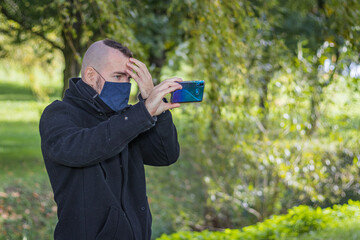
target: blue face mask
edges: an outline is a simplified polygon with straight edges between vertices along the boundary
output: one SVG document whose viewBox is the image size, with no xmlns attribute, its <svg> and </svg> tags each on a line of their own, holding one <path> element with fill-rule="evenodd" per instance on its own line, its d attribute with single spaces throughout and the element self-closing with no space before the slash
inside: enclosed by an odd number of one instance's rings
<svg viewBox="0 0 360 240">
<path fill-rule="evenodd" d="M 111 109 L 117 112 L 123 109 L 128 106 L 130 106 L 128 104 L 130 93 L 131 87 L 131 83 L 125 82 L 111 82 L 105 81 L 104 86 L 99 96 Z"/>
</svg>

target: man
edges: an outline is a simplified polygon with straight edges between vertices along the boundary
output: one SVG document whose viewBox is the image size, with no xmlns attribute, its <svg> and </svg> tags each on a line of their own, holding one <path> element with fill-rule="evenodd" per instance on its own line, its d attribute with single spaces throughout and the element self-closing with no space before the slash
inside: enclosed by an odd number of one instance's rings
<svg viewBox="0 0 360 240">
<path fill-rule="evenodd" d="M 41 146 L 46 167 L 54 193 L 54 198 L 58 206 L 58 220 L 53 238 L 66 240 L 97 239 L 151 239 L 151 216 L 146 195 L 144 164 L 156 166 L 165 166 L 174 163 L 179 155 L 179 147 L 176 130 L 169 109 L 176 108 L 181 105 L 166 102 L 163 96 L 180 88 L 179 78 L 168 79 L 154 87 L 150 73 L 143 63 L 133 58 L 129 49 L 114 41 L 109 39 L 93 43 L 84 55 L 81 72 L 82 79 L 71 79 L 69 87 L 62 101 L 54 101 L 43 112 L 40 123 Z M 135 79 L 140 91 L 139 102 L 132 106 L 128 105 L 130 90 L 129 78 Z"/>
</svg>

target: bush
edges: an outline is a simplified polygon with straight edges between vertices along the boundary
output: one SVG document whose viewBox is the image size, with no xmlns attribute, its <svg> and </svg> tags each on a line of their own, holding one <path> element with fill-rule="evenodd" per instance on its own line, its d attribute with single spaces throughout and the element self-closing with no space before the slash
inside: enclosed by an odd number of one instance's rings
<svg viewBox="0 0 360 240">
<path fill-rule="evenodd" d="M 315 239 L 329 239 L 328 236 L 332 236 L 332 239 L 342 239 L 346 235 L 348 239 L 355 239 L 353 235 L 360 236 L 360 227 L 354 223 L 360 220 L 360 202 L 351 201 L 347 204 L 343 205 L 335 205 L 331 208 L 322 209 L 318 208 L 315 209 L 308 206 L 298 206 L 289 210 L 287 214 L 275 216 L 258 224 L 246 227 L 241 230 L 235 229 L 227 229 L 222 232 L 212 232 L 208 231 L 198 232 L 180 232 L 170 235 L 163 235 L 156 240 L 163 240 L 210 239 L 230 240 L 239 239 L 249 240 L 274 239 Z M 349 223 L 353 223 L 350 228 L 344 227 L 349 225 Z M 333 238 L 337 236 L 340 238 Z"/>
<path fill-rule="evenodd" d="M 342 226 L 338 226 L 334 228 L 329 228 L 323 229 L 317 232 L 311 232 L 307 234 L 303 234 L 300 238 L 297 238 L 297 240 L 337 240 L 341 239 L 352 240 L 356 240 L 360 239 L 360 232 L 359 223 L 358 219 L 356 219 L 352 221 L 346 221 L 346 224 L 342 224 Z"/>
</svg>

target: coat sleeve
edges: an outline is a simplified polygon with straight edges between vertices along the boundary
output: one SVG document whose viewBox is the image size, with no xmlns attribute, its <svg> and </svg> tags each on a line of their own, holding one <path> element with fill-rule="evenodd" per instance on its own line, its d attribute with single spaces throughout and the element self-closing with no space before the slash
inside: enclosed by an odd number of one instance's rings
<svg viewBox="0 0 360 240">
<path fill-rule="evenodd" d="M 40 120 L 40 126 L 41 146 L 44 158 L 69 167 L 83 167 L 95 164 L 105 160 L 121 152 L 125 146 L 141 133 L 148 130 L 154 126 L 155 122 L 148 112 L 143 102 L 139 102 L 131 107 L 125 112 L 121 114 L 115 115 L 110 118 L 91 128 L 85 128 L 79 127 L 74 116 L 79 114 L 70 114 L 75 112 L 68 108 L 73 108 L 64 102 L 56 101 L 45 109 Z"/>
<path fill-rule="evenodd" d="M 157 121 L 154 127 L 140 135 L 137 140 L 140 145 L 141 152 L 143 159 L 144 164 L 155 166 L 167 166 L 176 162 L 179 156 L 180 147 L 179 146 L 176 129 L 173 123 L 172 116 L 169 110 L 157 117 Z"/>
</svg>

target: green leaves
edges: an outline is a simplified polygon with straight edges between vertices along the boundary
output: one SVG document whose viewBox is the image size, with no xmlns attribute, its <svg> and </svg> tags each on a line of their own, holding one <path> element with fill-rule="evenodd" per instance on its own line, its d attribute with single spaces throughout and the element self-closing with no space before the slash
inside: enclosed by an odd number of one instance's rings
<svg viewBox="0 0 360 240">
<path fill-rule="evenodd" d="M 200 240 L 204 239 L 229 240 L 241 239 L 246 240 L 252 240 L 271 239 L 275 240 L 282 239 L 299 239 L 299 237 L 305 236 L 305 239 L 316 238 L 317 231 L 324 232 L 324 230 L 330 231 L 339 228 L 339 231 L 345 225 L 349 223 L 355 222 L 360 220 L 360 202 L 355 202 L 350 200 L 349 204 L 341 205 L 334 205 L 333 208 L 328 208 L 324 209 L 318 208 L 315 209 L 307 206 L 300 206 L 290 209 L 286 215 L 278 215 L 255 225 L 246 227 L 240 230 L 236 229 L 226 229 L 221 232 L 212 232 L 208 231 L 198 232 L 180 232 L 169 235 L 163 235 L 156 240 L 185 240 L 192 239 Z M 356 237 L 356 235 L 360 230 L 358 227 L 353 236 Z M 342 232 L 347 236 L 351 236 L 351 233 Z M 341 237 L 341 232 L 336 236 Z M 339 238 L 332 238 L 335 239 L 341 239 Z"/>
</svg>

